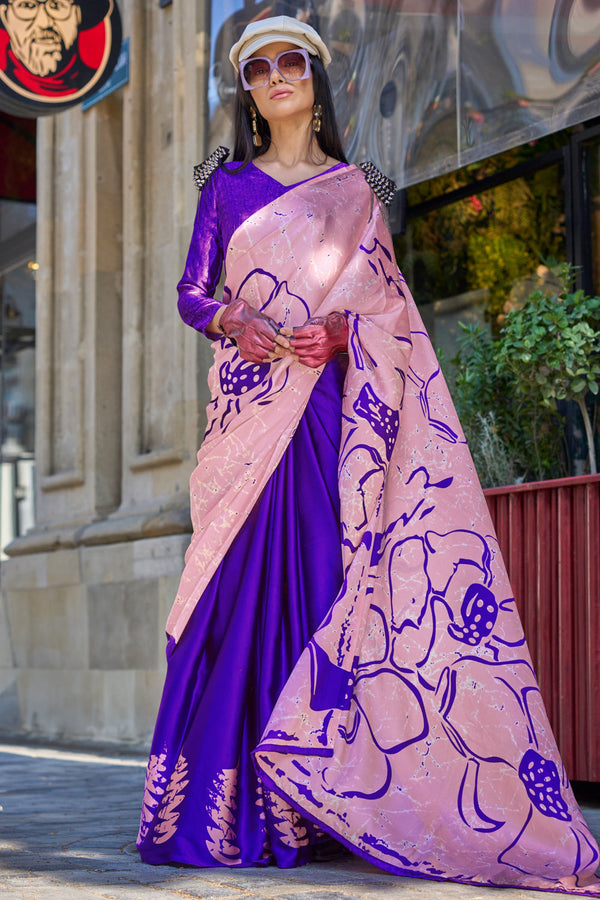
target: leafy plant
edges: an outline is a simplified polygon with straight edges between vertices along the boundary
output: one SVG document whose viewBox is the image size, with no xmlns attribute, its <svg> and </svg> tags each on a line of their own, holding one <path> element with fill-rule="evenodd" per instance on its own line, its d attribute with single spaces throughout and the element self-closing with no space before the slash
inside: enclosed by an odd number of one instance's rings
<svg viewBox="0 0 600 900">
<path fill-rule="evenodd" d="M 488 331 L 480 326 L 461 324 L 458 353 L 453 361 L 454 368 L 449 380 L 452 386 L 452 394 L 483 486 L 488 487 L 525 480 L 559 477 L 566 474 L 562 441 L 562 421 L 555 411 L 541 405 L 533 395 L 518 393 L 512 372 L 501 371 L 498 367 L 498 356 L 501 349 L 501 339 L 493 340 Z M 512 467 L 505 464 L 507 456 L 512 462 Z M 494 465 L 493 455 L 497 457 L 498 465 Z"/>
<path fill-rule="evenodd" d="M 555 409 L 558 400 L 574 401 L 579 407 L 585 428 L 591 473 L 597 472 L 593 430 L 585 399 L 589 392 L 598 395 L 600 378 L 600 297 L 587 297 L 582 290 L 571 293 L 564 292 L 549 297 L 540 291 L 534 291 L 522 308 L 510 311 L 503 324 L 497 357 L 497 374 L 512 376 L 516 390 L 522 396 L 535 395 L 545 407 Z"/>
<path fill-rule="evenodd" d="M 593 425 L 585 399 L 600 393 L 600 297 L 588 297 L 583 291 L 571 291 L 574 275 L 572 266 L 550 260 L 540 289 L 533 290 L 519 307 L 511 310 L 504 318 L 496 340 L 481 326 L 463 325 L 451 381 L 455 402 L 484 485 L 505 483 L 513 475 L 502 461 L 499 467 L 494 466 L 494 454 L 501 458 L 508 452 L 518 474 L 513 480 L 553 478 L 567 473 L 563 443 L 564 424 L 556 404 L 562 401 L 573 401 L 580 410 L 586 433 L 590 472 L 597 472 Z"/>
</svg>

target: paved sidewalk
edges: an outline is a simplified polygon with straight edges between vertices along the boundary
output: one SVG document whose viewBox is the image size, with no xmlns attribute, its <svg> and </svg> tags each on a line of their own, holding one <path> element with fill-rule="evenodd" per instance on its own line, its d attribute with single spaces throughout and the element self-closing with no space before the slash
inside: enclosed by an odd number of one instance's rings
<svg viewBox="0 0 600 900">
<path fill-rule="evenodd" d="M 171 900 L 190 898 L 209 900 L 363 900 L 493 900 L 538 900 L 551 895 L 525 890 L 472 888 L 450 883 L 443 884 L 388 875 L 354 857 L 337 862 L 313 864 L 294 870 L 265 869 L 261 870 L 187 869 L 145 866 L 140 861 L 134 848 L 144 777 L 145 759 L 0 744 L 0 900 Z M 600 806 L 584 809 L 597 839 L 600 835 Z"/>
</svg>

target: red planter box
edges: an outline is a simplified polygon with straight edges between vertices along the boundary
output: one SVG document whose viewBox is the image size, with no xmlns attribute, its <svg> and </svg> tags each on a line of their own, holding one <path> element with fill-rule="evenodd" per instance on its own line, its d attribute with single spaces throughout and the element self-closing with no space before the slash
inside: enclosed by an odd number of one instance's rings
<svg viewBox="0 0 600 900">
<path fill-rule="evenodd" d="M 506 563 L 543 696 L 568 775 L 573 780 L 600 781 L 600 474 L 489 489 L 484 492 Z"/>
</svg>

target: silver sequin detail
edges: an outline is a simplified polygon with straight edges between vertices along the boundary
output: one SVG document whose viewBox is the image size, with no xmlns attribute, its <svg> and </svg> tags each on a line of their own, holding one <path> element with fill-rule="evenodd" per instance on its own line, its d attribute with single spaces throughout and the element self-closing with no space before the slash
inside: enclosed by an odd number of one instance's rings
<svg viewBox="0 0 600 900">
<path fill-rule="evenodd" d="M 396 184 L 386 176 L 369 160 L 360 164 L 360 167 L 364 173 L 367 182 L 378 198 L 386 207 L 390 205 L 394 197 L 396 190 Z"/>
<path fill-rule="evenodd" d="M 220 146 L 215 150 L 201 163 L 194 167 L 193 181 L 198 190 L 201 190 L 214 172 L 218 169 L 221 164 L 229 155 L 229 149 L 223 146 Z"/>
</svg>

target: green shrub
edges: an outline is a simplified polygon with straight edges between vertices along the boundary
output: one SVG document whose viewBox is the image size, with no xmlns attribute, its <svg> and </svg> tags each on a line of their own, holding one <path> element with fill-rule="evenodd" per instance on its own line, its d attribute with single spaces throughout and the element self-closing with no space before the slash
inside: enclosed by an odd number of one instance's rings
<svg viewBox="0 0 600 900">
<path fill-rule="evenodd" d="M 588 297 L 581 291 L 571 292 L 573 269 L 565 264 L 555 264 L 553 272 L 559 287 L 553 291 L 534 290 L 519 308 L 513 309 L 504 317 L 497 340 L 479 326 L 461 325 L 462 331 L 450 381 L 456 406 L 484 486 L 522 480 L 541 480 L 569 474 L 564 446 L 564 422 L 557 408 L 558 401 L 572 401 L 579 407 L 586 432 L 590 472 L 596 472 L 593 426 L 586 403 L 590 395 L 598 395 L 600 379 L 600 297 Z"/>
<path fill-rule="evenodd" d="M 598 395 L 600 376 L 600 297 L 587 297 L 583 291 L 565 292 L 549 297 L 540 291 L 534 291 L 522 308 L 510 311 L 503 324 L 497 357 L 497 373 L 512 378 L 519 395 L 531 395 L 545 407 L 555 410 L 557 401 L 563 400 L 575 402 L 579 407 L 585 428 L 591 473 L 597 471 L 592 425 L 585 401 L 587 394 Z"/>
<path fill-rule="evenodd" d="M 541 406 L 532 395 L 518 393 L 511 372 L 498 371 L 498 356 L 501 346 L 501 339 L 493 340 L 486 329 L 474 325 L 461 325 L 458 354 L 453 361 L 454 371 L 450 379 L 454 400 L 483 486 L 488 487 L 520 481 L 561 477 L 567 473 L 562 437 L 563 423 L 557 412 Z M 493 432 L 497 455 L 511 460 L 511 467 L 502 462 L 493 470 L 487 450 Z"/>
</svg>

